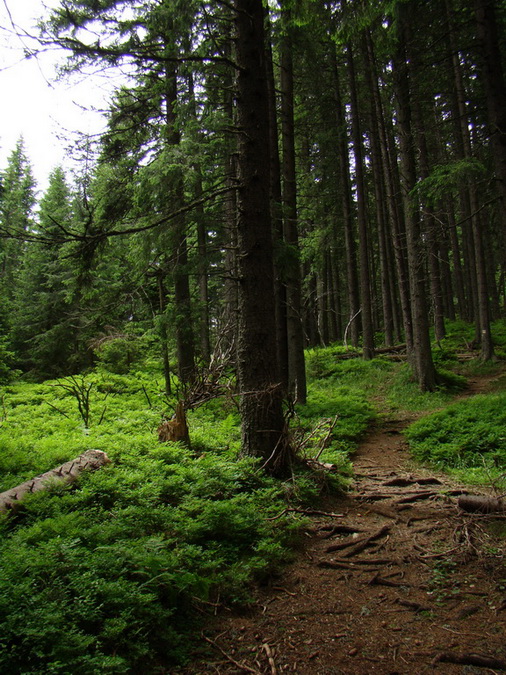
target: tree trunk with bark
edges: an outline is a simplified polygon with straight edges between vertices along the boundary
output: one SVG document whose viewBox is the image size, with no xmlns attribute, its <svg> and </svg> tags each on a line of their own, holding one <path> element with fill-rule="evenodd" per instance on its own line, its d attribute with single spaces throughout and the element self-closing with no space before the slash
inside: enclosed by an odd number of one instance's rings
<svg viewBox="0 0 506 675">
<path fill-rule="evenodd" d="M 238 291 L 238 334 L 237 357 L 242 433 L 242 453 L 261 459 L 266 470 L 278 475 L 286 473 L 289 467 L 290 453 L 286 438 L 277 360 L 275 309 L 273 247 L 269 194 L 270 190 L 269 122 L 268 91 L 266 79 L 264 34 L 264 16 L 262 0 L 234 0 L 236 35 L 238 151 L 239 184 L 237 193 Z"/>
<path fill-rule="evenodd" d="M 281 177 L 281 169 L 278 138 L 278 123 L 276 85 L 270 32 L 271 28 L 268 8 L 264 7 L 268 32 L 266 39 L 266 69 L 269 103 L 270 162 L 270 192 L 272 225 L 274 240 L 275 274 L 276 333 L 279 372 L 280 382 L 285 396 L 289 394 L 289 365 L 287 311 L 287 289 L 283 271 L 284 265 L 283 261 L 284 241 Z"/>
<path fill-rule="evenodd" d="M 335 49 L 331 52 L 336 125 L 338 136 L 339 174 L 340 181 L 339 190 L 341 198 L 342 218 L 344 233 L 346 264 L 346 276 L 348 287 L 348 309 L 350 342 L 354 347 L 358 347 L 361 321 L 359 316 L 360 306 L 357 257 L 355 235 L 353 226 L 350 173 L 346 119 L 341 94 L 341 86 Z"/>
<path fill-rule="evenodd" d="M 172 269 L 174 288 L 175 320 L 175 331 L 179 380 L 184 384 L 191 382 L 195 374 L 195 352 L 188 268 L 188 257 L 185 220 L 183 216 L 179 216 L 173 221 L 172 240 Z M 177 86 L 177 75 L 175 66 L 170 61 L 166 68 L 166 119 L 167 123 L 166 144 L 170 147 L 177 147 L 181 141 L 181 137 L 178 127 L 176 111 L 178 93 Z M 181 208 L 184 203 L 184 188 L 182 174 L 173 178 L 168 189 L 172 198 L 172 208 Z"/>
<path fill-rule="evenodd" d="M 351 104 L 350 108 L 352 121 L 352 142 L 355 161 L 355 180 L 357 196 L 357 213 L 359 240 L 360 286 L 363 350 L 363 357 L 367 360 L 372 359 L 374 355 L 374 335 L 372 314 L 369 251 L 369 235 L 367 222 L 363 151 L 361 125 L 358 101 L 354 54 L 349 44 L 346 50 L 350 90 Z"/>
<path fill-rule="evenodd" d="M 477 32 L 480 43 L 482 56 L 482 76 L 485 87 L 489 127 L 490 144 L 495 167 L 497 189 L 501 203 L 499 214 L 503 235 L 502 243 L 503 249 L 503 263 L 506 263 L 506 83 L 503 67 L 503 55 L 501 51 L 499 38 L 500 26 L 498 25 L 497 12 L 500 4 L 495 0 L 475 0 L 475 7 L 477 26 Z"/>
<path fill-rule="evenodd" d="M 288 370 L 289 390 L 295 401 L 304 404 L 307 398 L 307 391 L 305 366 L 303 328 L 301 314 L 301 278 L 297 213 L 297 196 L 295 150 L 294 95 L 292 48 L 290 36 L 291 24 L 291 11 L 283 9 L 282 13 L 285 33 L 281 42 L 281 59 L 280 78 L 281 100 L 282 158 L 283 196 L 283 222 L 284 240 L 289 252 L 289 259 L 286 268 L 286 308 L 288 351 Z"/>
<path fill-rule="evenodd" d="M 406 238 L 413 326 L 413 344 L 412 353 L 408 354 L 414 370 L 417 381 L 423 391 L 433 391 L 436 386 L 436 372 L 432 357 L 429 333 L 428 310 L 426 300 L 426 291 L 424 282 L 425 254 L 420 221 L 419 207 L 412 195 L 412 191 L 416 183 L 416 166 L 412 126 L 410 86 L 408 69 L 410 61 L 406 49 L 410 3 L 397 5 L 398 37 L 398 47 L 394 63 L 395 91 L 397 102 L 397 126 L 399 134 L 399 152 L 402 193 L 406 231 Z"/>
</svg>

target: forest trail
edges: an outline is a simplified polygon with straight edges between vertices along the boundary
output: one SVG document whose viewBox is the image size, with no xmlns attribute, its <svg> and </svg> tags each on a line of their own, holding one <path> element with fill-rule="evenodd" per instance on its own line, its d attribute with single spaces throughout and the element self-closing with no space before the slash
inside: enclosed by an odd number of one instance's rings
<svg viewBox="0 0 506 675">
<path fill-rule="evenodd" d="M 505 525 L 505 520 L 461 513 L 456 504 L 457 495 L 478 490 L 457 484 L 448 477 L 413 465 L 402 431 L 415 417 L 403 415 L 377 421 L 353 456 L 355 475 L 353 489 L 345 496 L 328 498 L 321 510 L 333 515 L 311 514 L 304 549 L 279 579 L 257 592 L 255 605 L 243 613 L 220 610 L 207 624 L 201 638 L 212 652 L 207 658 L 177 672 L 191 674 L 216 673 L 226 675 L 245 673 L 268 675 L 295 673 L 302 675 L 392 675 L 496 673 L 506 671 L 506 578 L 504 542 L 493 537 L 493 526 Z M 472 380 L 464 396 L 486 392 L 490 378 Z"/>
</svg>

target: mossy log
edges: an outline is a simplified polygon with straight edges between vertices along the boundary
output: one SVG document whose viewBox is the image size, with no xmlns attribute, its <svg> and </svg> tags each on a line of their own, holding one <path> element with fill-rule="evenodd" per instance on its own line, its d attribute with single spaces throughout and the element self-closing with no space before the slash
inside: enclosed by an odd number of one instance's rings
<svg viewBox="0 0 506 675">
<path fill-rule="evenodd" d="M 73 482 L 84 470 L 93 469 L 97 469 L 109 463 L 110 460 L 105 452 L 91 449 L 86 451 L 78 457 L 59 466 L 0 494 L 0 512 L 7 512 L 16 508 L 17 504 L 28 494 L 34 493 L 48 488 L 56 482 L 69 483 Z"/>
</svg>

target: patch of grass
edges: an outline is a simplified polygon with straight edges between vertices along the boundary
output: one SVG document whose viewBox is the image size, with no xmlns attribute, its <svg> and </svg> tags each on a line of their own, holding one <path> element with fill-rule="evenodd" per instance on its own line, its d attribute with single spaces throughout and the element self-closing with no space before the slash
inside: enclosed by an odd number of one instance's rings
<svg viewBox="0 0 506 675">
<path fill-rule="evenodd" d="M 438 372 L 440 383 L 435 392 L 422 392 L 414 379 L 412 371 L 407 365 L 402 365 L 396 372 L 386 393 L 386 400 L 394 410 L 420 411 L 418 412 L 434 410 L 448 403 L 458 390 L 462 389 L 465 385 L 465 379 L 448 371 L 440 370 Z"/>
<path fill-rule="evenodd" d="M 445 558 L 443 559 L 437 559 L 433 562 L 431 577 L 429 581 L 427 594 L 433 597 L 437 605 L 442 605 L 454 595 L 460 593 L 460 583 L 455 579 L 454 574 L 458 565 L 452 559 Z"/>
</svg>

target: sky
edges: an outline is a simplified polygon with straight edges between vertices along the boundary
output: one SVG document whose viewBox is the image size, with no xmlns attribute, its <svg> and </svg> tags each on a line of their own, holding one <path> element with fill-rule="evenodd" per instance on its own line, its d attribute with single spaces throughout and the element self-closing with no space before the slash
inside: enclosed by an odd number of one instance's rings
<svg viewBox="0 0 506 675">
<path fill-rule="evenodd" d="M 95 76 L 74 77 L 70 80 L 56 81 L 56 65 L 65 60 L 65 52 L 56 49 L 29 60 L 23 58 L 23 50 L 27 47 L 34 47 L 35 43 L 27 37 L 20 37 L 16 34 L 37 34 L 36 21 L 47 14 L 47 7 L 56 7 L 59 0 L 0 0 L 0 171 L 5 169 L 7 160 L 21 135 L 24 139 L 26 153 L 31 164 L 39 189 L 45 190 L 49 173 L 59 164 L 70 170 L 73 164 L 66 156 L 65 149 L 75 136 L 75 131 L 93 134 L 100 132 L 104 127 L 104 118 L 102 114 L 91 109 L 103 108 L 109 98 L 113 83 Z"/>
</svg>

